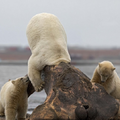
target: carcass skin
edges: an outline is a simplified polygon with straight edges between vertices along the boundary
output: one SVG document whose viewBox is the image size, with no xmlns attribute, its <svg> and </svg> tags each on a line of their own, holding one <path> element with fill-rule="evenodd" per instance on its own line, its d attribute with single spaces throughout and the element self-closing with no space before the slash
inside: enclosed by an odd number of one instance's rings
<svg viewBox="0 0 120 120">
<path fill-rule="evenodd" d="M 47 95 L 47 97 L 44 103 L 36 108 L 34 110 L 30 117 L 30 120 L 34 120 L 53 119 L 71 119 L 94 120 L 105 120 L 113 118 L 117 113 L 119 108 L 119 104 L 118 103 L 114 98 L 109 95 L 101 85 L 97 84 L 92 84 L 87 76 L 78 69 L 73 66 L 69 64 L 63 62 L 58 65 L 54 66 L 46 66 L 43 71 L 44 75 L 45 86 L 44 88 Z M 28 95 L 30 95 L 33 91 L 32 92 L 33 88 L 28 90 Z"/>
</svg>

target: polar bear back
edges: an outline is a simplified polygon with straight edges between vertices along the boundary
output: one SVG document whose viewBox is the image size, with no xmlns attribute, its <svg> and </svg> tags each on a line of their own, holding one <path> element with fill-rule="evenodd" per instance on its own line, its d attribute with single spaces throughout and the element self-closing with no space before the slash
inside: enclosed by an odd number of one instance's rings
<svg viewBox="0 0 120 120">
<path fill-rule="evenodd" d="M 26 32 L 28 39 L 28 40 L 30 47 L 31 50 L 35 50 L 33 49 L 37 47 L 35 46 L 39 46 L 39 48 L 41 43 L 43 46 L 42 41 L 46 44 L 44 44 L 45 47 L 47 43 L 48 44 L 52 42 L 62 43 L 62 45 L 65 45 L 65 47 L 67 43 L 67 39 L 66 34 L 63 27 L 56 16 L 52 14 L 46 13 L 41 13 L 43 14 L 38 14 L 33 17 L 30 21 L 27 27 L 27 31 Z M 35 44 L 38 43 L 38 40 L 40 44 Z M 64 39 L 64 44 L 63 42 Z M 62 39 L 62 42 L 61 41 Z"/>
<path fill-rule="evenodd" d="M 6 98 L 11 98 L 8 96 L 10 96 L 14 87 L 11 81 L 9 81 L 6 83 L 5 84 L 1 89 L 0 94 L 0 101 L 2 101 L 2 105 L 5 106 Z M 12 88 L 12 89 L 11 90 L 11 88 Z M 9 100 L 8 99 L 8 101 L 9 101 Z"/>
<path fill-rule="evenodd" d="M 67 39 L 65 31 L 63 27 L 56 16 L 52 14 L 46 13 L 41 13 L 43 14 L 38 14 L 33 17 L 30 21 L 27 27 L 27 31 L 26 32 L 28 40 L 29 45 L 32 53 L 32 57 L 33 55 L 36 61 L 36 59 L 38 60 L 37 62 L 44 66 L 45 65 L 53 65 L 57 63 L 59 61 L 70 62 L 71 59 L 70 58 L 67 48 Z"/>
</svg>

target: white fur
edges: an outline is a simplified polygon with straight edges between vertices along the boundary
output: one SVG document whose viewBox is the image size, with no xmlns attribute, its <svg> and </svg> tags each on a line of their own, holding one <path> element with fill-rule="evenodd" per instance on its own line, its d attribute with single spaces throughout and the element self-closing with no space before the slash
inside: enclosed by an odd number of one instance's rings
<svg viewBox="0 0 120 120">
<path fill-rule="evenodd" d="M 104 61 L 100 63 L 103 71 L 104 67 L 106 71 L 103 73 L 107 72 L 109 74 L 110 73 L 111 74 L 110 77 L 109 76 L 105 82 L 101 82 L 100 67 L 99 65 L 97 66 L 93 74 L 93 76 L 91 80 L 91 82 L 95 83 L 99 83 L 100 84 L 104 87 L 108 94 L 112 95 L 114 98 L 119 99 L 120 99 L 120 79 L 116 72 L 114 67 L 112 63 L 108 61 Z"/>
<path fill-rule="evenodd" d="M 27 91 L 28 82 L 25 81 L 29 78 L 27 78 L 25 76 L 24 81 L 20 82 L 22 81 L 20 79 L 22 78 L 19 78 L 14 81 L 8 81 L 2 88 L 0 92 L 0 116 L 3 116 L 5 113 L 6 120 L 15 120 L 15 119 L 17 116 L 17 120 L 25 120 L 26 116 L 27 108 L 27 102 L 28 98 Z"/>
<path fill-rule="evenodd" d="M 67 38 L 64 29 L 56 16 L 52 14 L 46 13 L 42 13 L 34 16 L 30 21 L 27 27 L 27 31 L 26 32 L 29 44 L 32 54 L 28 62 L 28 75 L 36 91 L 38 91 L 42 90 L 43 86 L 42 87 L 43 82 L 40 75 L 41 70 L 47 65 L 56 65 L 60 63 L 60 62 L 64 62 L 68 63 L 71 61 L 67 48 Z"/>
</svg>

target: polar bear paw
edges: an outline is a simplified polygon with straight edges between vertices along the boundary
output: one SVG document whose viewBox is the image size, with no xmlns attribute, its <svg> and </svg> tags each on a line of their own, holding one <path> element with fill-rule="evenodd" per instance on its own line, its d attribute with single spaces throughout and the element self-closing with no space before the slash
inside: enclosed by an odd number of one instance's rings
<svg viewBox="0 0 120 120">
<path fill-rule="evenodd" d="M 45 83 L 43 80 L 41 83 L 40 81 L 40 85 L 35 85 L 35 87 L 34 87 L 36 92 L 41 92 L 39 91 L 43 90 Z"/>
</svg>

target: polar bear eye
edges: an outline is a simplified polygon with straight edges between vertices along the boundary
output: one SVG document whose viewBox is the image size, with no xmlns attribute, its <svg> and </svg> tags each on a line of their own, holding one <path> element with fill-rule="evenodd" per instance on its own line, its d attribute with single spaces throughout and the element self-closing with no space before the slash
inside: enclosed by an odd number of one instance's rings
<svg viewBox="0 0 120 120">
<path fill-rule="evenodd" d="M 22 80 L 24 78 L 19 79 Z"/>
<path fill-rule="evenodd" d="M 108 75 L 103 75 L 104 77 L 108 77 Z"/>
<path fill-rule="evenodd" d="M 106 77 L 108 77 L 108 75 L 101 74 L 101 76 Z"/>
</svg>

